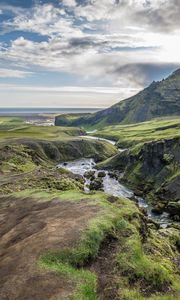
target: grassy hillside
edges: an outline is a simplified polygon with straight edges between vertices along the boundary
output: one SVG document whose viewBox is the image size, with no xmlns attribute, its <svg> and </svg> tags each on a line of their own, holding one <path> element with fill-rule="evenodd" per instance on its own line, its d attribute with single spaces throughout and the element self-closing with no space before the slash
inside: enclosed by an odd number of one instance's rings
<svg viewBox="0 0 180 300">
<path fill-rule="evenodd" d="M 63 161 L 77 159 L 83 157 L 91 157 L 98 161 L 116 154 L 118 149 L 106 142 L 95 140 L 91 141 L 85 138 L 77 137 L 85 132 L 78 128 L 53 127 L 55 126 L 46 127 L 44 126 L 35 126 L 27 125 L 22 118 L 2 118 L 0 120 L 0 174 L 13 173 L 30 172 L 37 168 L 37 166 L 52 166 Z"/>
<path fill-rule="evenodd" d="M 150 121 L 134 124 L 124 125 L 120 125 L 108 126 L 101 130 L 99 130 L 92 134 L 95 136 L 110 139 L 116 141 L 119 147 L 125 148 L 142 143 L 150 141 L 163 139 L 172 138 L 180 135 L 180 118 L 176 119 L 157 119 Z"/>
<path fill-rule="evenodd" d="M 176 219 L 180 219 L 180 214 L 178 201 L 180 198 L 180 187 L 178 183 L 180 179 L 179 169 L 180 165 L 179 148 L 180 150 L 180 119 L 168 120 L 170 119 L 157 119 L 151 121 L 129 125 L 120 125 L 108 126 L 101 130 L 97 131 L 94 135 L 105 138 L 113 139 L 117 141 L 116 145 L 121 148 L 128 148 L 125 152 L 119 154 L 99 164 L 100 169 L 101 168 L 115 169 L 124 172 L 123 181 L 133 189 L 136 193 L 144 196 L 145 198 L 150 200 L 155 206 L 159 206 L 160 211 L 167 209 L 172 212 Z M 169 203 L 174 201 L 174 210 L 169 208 Z"/>
<path fill-rule="evenodd" d="M 180 115 L 180 69 L 179 69 L 171 75 L 166 79 L 159 82 L 154 82 L 148 87 L 136 95 L 131 97 L 116 104 L 109 108 L 90 115 L 88 114 L 82 116 L 65 115 L 56 117 L 55 124 L 58 126 L 64 125 L 67 126 L 80 126 L 86 128 L 102 128 L 105 126 L 113 124 L 125 124 L 142 122 L 153 119 L 153 118 L 169 116 L 176 116 Z"/>
</svg>

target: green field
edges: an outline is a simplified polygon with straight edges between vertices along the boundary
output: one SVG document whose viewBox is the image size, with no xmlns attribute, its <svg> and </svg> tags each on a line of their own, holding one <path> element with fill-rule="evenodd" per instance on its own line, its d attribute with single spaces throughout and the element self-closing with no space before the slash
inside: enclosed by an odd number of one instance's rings
<svg viewBox="0 0 180 300">
<path fill-rule="evenodd" d="M 150 121 L 141 123 L 126 125 L 122 125 L 106 126 L 103 130 L 99 130 L 92 135 L 96 136 L 109 139 L 116 141 L 119 147 L 127 147 L 146 142 L 180 136 L 180 119 L 179 118 L 175 119 L 157 119 Z"/>
<path fill-rule="evenodd" d="M 25 120 L 23 118 L 7 117 L 0 117 L 0 140 L 8 139 L 27 138 L 39 139 L 54 140 L 65 139 L 69 137 L 70 136 L 76 136 L 84 134 L 84 131 L 78 128 L 72 127 L 65 127 L 43 126 L 39 126 L 26 124 Z"/>
</svg>

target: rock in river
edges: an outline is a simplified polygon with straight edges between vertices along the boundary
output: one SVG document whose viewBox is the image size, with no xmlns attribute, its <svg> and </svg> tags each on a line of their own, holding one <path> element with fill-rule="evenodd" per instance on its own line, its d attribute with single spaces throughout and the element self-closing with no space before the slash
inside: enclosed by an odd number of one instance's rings
<svg viewBox="0 0 180 300">
<path fill-rule="evenodd" d="M 103 188 L 103 179 L 99 177 L 100 178 L 95 178 L 92 182 L 91 180 L 90 187 L 89 185 L 90 190 L 102 190 Z"/>
</svg>

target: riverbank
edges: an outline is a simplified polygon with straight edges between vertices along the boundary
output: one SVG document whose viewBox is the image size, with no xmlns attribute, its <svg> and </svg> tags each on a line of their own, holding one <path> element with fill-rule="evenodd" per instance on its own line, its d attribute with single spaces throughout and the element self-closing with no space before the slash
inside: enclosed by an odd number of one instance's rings
<svg viewBox="0 0 180 300">
<path fill-rule="evenodd" d="M 58 165 L 58 168 L 63 168 L 71 172 L 75 175 L 81 175 L 84 179 L 84 191 L 88 193 L 90 192 L 90 187 L 92 186 L 94 190 L 101 190 L 107 194 L 116 197 L 123 197 L 128 198 L 136 202 L 139 208 L 143 208 L 147 213 L 148 217 L 157 223 L 161 228 L 165 228 L 173 223 L 173 220 L 171 220 L 168 213 L 161 213 L 161 214 L 153 212 L 153 206 L 148 204 L 148 203 L 144 198 L 136 196 L 132 189 L 127 188 L 124 184 L 120 183 L 121 181 L 122 174 L 118 173 L 114 174 L 113 172 L 109 172 L 103 169 L 96 169 L 96 162 L 92 159 L 87 159 L 83 158 L 69 162 L 67 161 Z M 93 185 L 93 182 L 98 180 L 99 185 Z"/>
</svg>

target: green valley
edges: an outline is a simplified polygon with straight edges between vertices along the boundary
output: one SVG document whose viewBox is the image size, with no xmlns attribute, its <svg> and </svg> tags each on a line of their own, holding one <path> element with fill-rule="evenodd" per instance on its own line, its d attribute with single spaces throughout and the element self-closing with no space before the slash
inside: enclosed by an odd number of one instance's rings
<svg viewBox="0 0 180 300">
<path fill-rule="evenodd" d="M 180 175 L 179 171 L 180 161 L 180 127 L 178 95 L 179 70 L 162 82 L 153 84 L 138 95 L 123 101 L 109 109 L 92 115 L 88 114 L 63 115 L 56 117 L 55 124 L 60 126 L 45 126 L 33 116 L 33 123 L 24 117 L 0 117 L 0 186 L 1 240 L 0 283 L 1 287 L 0 296 L 1 300 L 57 300 L 170 300 L 179 299 L 180 292 L 179 255 L 180 246 L 179 233 L 180 209 Z M 85 129 L 95 129 L 88 135 Z M 165 108 L 160 107 L 166 102 Z"/>
</svg>

